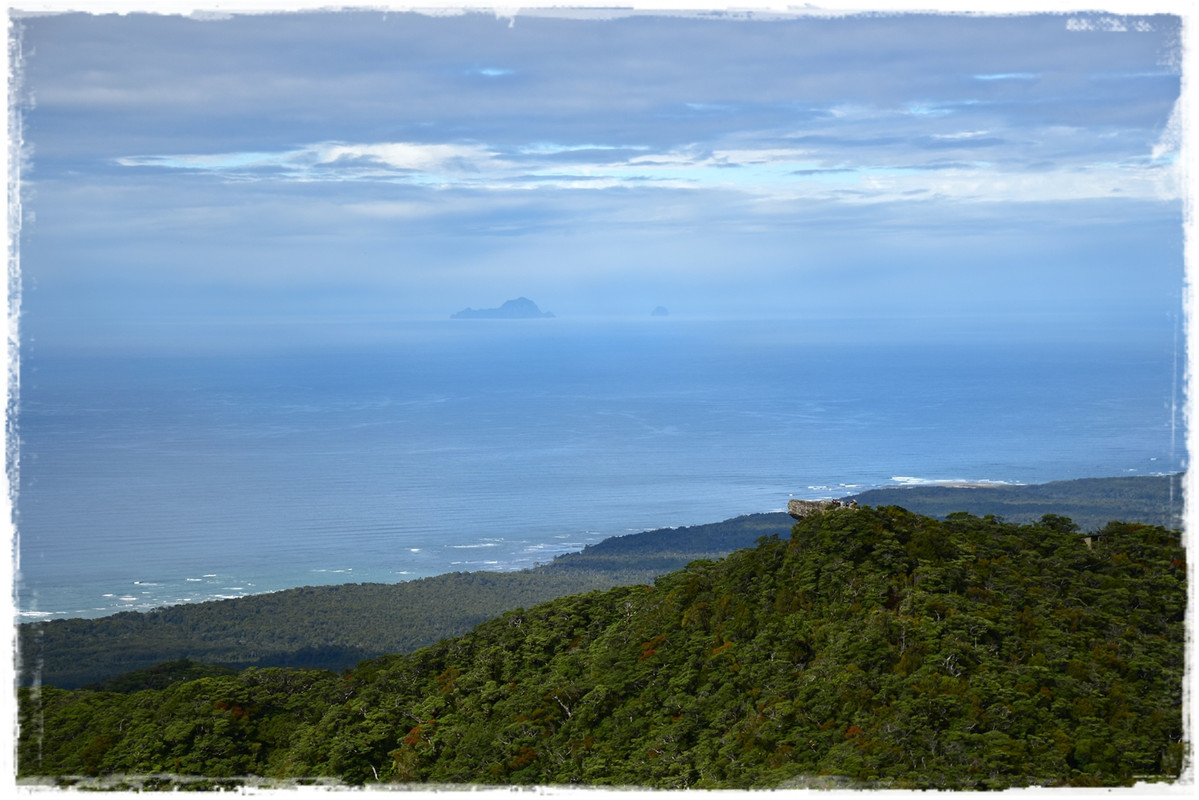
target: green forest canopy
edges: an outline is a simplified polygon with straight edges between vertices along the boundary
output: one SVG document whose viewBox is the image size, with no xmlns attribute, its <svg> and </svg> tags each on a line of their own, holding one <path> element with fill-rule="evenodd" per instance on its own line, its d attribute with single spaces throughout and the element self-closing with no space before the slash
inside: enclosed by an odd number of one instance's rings
<svg viewBox="0 0 1199 800">
<path fill-rule="evenodd" d="M 574 595 L 499 616 L 465 634 L 407 654 L 366 660 L 351 672 L 258 668 L 121 692 L 22 688 L 19 769 L 21 777 L 168 773 L 231 780 L 247 774 L 274 778 L 332 778 L 352 784 L 381 782 L 622 785 L 717 788 L 801 786 L 832 776 L 873 787 L 986 788 L 1031 785 L 1114 786 L 1177 777 L 1189 746 L 1183 737 L 1181 705 L 1185 633 L 1185 555 L 1178 532 L 1137 523 L 1111 523 L 1088 546 L 1070 519 L 1050 514 L 1031 526 L 957 513 L 942 521 L 893 507 L 830 510 L 799 522 L 789 537 L 764 536 L 758 546 L 662 576 L 654 583 Z"/>
<path fill-rule="evenodd" d="M 471 630 L 475 626 L 506 611 L 596 589 L 652 582 L 656 576 L 682 568 L 693 560 L 720 558 L 767 535 L 787 535 L 794 521 L 784 513 L 748 515 L 718 523 L 649 531 L 606 539 L 579 552 L 561 555 L 548 564 L 514 573 L 481 572 L 455 573 L 394 584 L 354 584 L 300 588 L 230 600 L 176 606 L 144 613 L 128 612 L 102 618 L 43 621 L 19 626 L 24 685 L 36 680 L 63 688 L 76 688 L 180 658 L 240 668 L 251 666 L 292 666 L 340 670 L 372 656 L 407 652 Z M 1180 475 L 1064 481 L 1032 486 L 1005 486 L 976 489 L 936 485 L 870 491 L 855 496 L 866 505 L 899 505 L 937 518 L 958 510 L 1030 523 L 1049 513 L 1091 520 L 1083 529 L 1095 530 L 1110 520 L 1147 523 L 1173 529 L 1181 512 Z"/>
</svg>

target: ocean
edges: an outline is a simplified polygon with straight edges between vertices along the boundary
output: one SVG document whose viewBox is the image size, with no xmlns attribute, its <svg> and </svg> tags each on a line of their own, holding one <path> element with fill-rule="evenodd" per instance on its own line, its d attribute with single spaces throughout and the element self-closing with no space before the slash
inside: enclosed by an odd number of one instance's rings
<svg viewBox="0 0 1199 800">
<path fill-rule="evenodd" d="M 899 483 L 951 480 L 1033 483 L 1072 478 L 1177 472 L 1185 466 L 1179 356 L 1170 337 L 888 335 L 851 319 L 724 321 L 657 318 L 640 320 L 413 321 L 358 325 L 320 336 L 228 330 L 218 346 L 29 347 L 20 361 L 17 608 L 21 619 L 89 617 L 317 584 L 397 581 L 455 571 L 521 569 L 614 535 L 784 509 L 789 497 L 826 498 Z"/>
</svg>

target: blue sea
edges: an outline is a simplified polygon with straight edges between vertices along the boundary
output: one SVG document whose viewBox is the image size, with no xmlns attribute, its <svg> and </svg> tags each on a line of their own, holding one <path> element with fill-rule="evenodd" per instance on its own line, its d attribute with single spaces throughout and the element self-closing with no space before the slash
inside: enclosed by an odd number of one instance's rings
<svg viewBox="0 0 1199 800">
<path fill-rule="evenodd" d="M 833 498 L 874 487 L 929 481 L 1032 483 L 1074 478 L 1175 472 L 1185 466 L 1179 355 L 1171 337 L 980 335 L 888 331 L 850 319 L 715 321 L 658 318 L 639 320 L 415 321 L 319 328 L 318 332 L 227 328 L 211 346 L 171 346 L 148 337 L 144 345 L 25 349 L 20 363 L 17 606 L 22 619 L 97 616 L 317 584 L 400 581 L 452 571 L 522 569 L 610 536 L 783 509 L 789 497 Z"/>
</svg>

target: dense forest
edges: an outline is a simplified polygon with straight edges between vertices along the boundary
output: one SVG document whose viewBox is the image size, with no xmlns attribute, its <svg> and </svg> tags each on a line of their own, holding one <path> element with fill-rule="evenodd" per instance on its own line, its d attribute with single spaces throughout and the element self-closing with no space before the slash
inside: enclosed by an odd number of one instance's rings
<svg viewBox="0 0 1199 800">
<path fill-rule="evenodd" d="M 1111 523 L 1087 542 L 1069 519 L 1051 514 L 1025 525 L 961 513 L 939 520 L 890 506 L 834 509 L 801 520 L 788 536 L 763 536 L 756 546 L 663 575 L 653 583 L 574 595 L 499 616 L 464 634 L 412 652 L 368 660 L 341 674 L 313 669 L 253 668 L 229 673 L 181 661 L 123 679 L 102 690 L 20 689 L 19 775 L 27 780 L 42 776 L 150 775 L 168 785 L 174 775 L 237 783 L 244 776 L 337 780 L 354 785 L 388 782 L 731 788 L 809 786 L 834 778 L 862 787 L 995 789 L 1027 785 L 1114 786 L 1176 777 L 1188 752 L 1182 721 L 1186 557 L 1179 532 L 1145 524 Z"/>
<path fill-rule="evenodd" d="M 941 518 L 953 512 L 964 511 L 980 516 L 995 515 L 1013 522 L 1033 522 L 1046 513 L 1054 513 L 1071 518 L 1084 531 L 1098 530 L 1111 520 L 1133 521 L 1175 529 L 1181 528 L 1183 508 L 1182 475 L 1170 475 L 1080 479 L 1032 485 L 1014 485 L 1000 484 L 980 486 L 938 485 L 915 485 L 870 490 L 854 496 L 862 505 L 899 505 L 915 512 Z"/>
<path fill-rule="evenodd" d="M 23 685 L 37 681 L 63 688 L 79 688 L 131 671 L 181 659 L 237 667 L 289 666 L 341 670 L 373 656 L 408 652 L 466 632 L 505 611 L 592 590 L 652 582 L 656 576 L 682 568 L 693 560 L 718 558 L 754 544 L 762 535 L 786 535 L 793 522 L 785 513 L 752 514 L 717 523 L 650 531 L 607 539 L 534 568 L 512 573 L 482 572 L 454 573 L 396 584 L 353 584 L 301 588 L 237 599 L 170 607 L 145 613 L 129 612 L 98 619 L 72 619 L 26 623 L 18 628 Z M 1088 479 L 1029 486 L 1002 486 L 982 489 L 936 486 L 907 487 L 866 492 L 855 497 L 865 505 L 899 505 L 937 518 L 956 511 L 1000 516 L 1011 521 L 1030 522 L 1049 512 L 1072 517 L 1085 530 L 1095 530 L 1111 519 L 1178 528 L 1182 496 L 1179 475 Z"/>
<path fill-rule="evenodd" d="M 608 539 L 535 568 L 517 572 L 459 572 L 394 584 L 349 584 L 300 588 L 242 598 L 176 606 L 145 612 L 127 612 L 95 619 L 71 619 L 25 623 L 18 628 L 23 684 L 38 682 L 73 689 L 178 658 L 231 666 L 289 666 L 341 670 L 371 656 L 407 652 L 465 632 L 507 610 L 535 605 L 558 597 L 622 585 L 644 583 L 699 558 L 716 558 L 753 544 L 762 535 L 787 533 L 793 521 L 784 513 L 745 516 L 719 523 L 646 532 Z"/>
</svg>

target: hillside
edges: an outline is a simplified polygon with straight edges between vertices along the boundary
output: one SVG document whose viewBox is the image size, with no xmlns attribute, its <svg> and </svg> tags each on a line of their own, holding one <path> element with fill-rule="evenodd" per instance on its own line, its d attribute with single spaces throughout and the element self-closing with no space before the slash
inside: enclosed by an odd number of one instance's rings
<svg viewBox="0 0 1199 800">
<path fill-rule="evenodd" d="M 915 512 L 942 518 L 951 513 L 963 511 L 980 516 L 992 514 L 1014 522 L 1033 522 L 1047 512 L 1069 517 L 1085 531 L 1099 530 L 1111 520 L 1134 521 L 1175 529 L 1181 528 L 1183 508 L 1182 475 L 1162 475 L 1068 480 L 1032 485 L 1010 485 L 1002 484 L 979 486 L 930 485 L 903 486 L 866 491 L 853 497 L 864 505 L 900 505 Z"/>
<path fill-rule="evenodd" d="M 645 585 L 575 595 L 490 620 L 469 633 L 417 651 L 368 661 L 346 675 L 310 670 L 254 669 L 126 693 L 45 689 L 20 691 L 20 776 L 179 773 L 232 781 L 245 774 L 280 778 L 334 778 L 353 784 L 383 782 L 624 785 L 711 788 L 804 786 L 837 777 L 860 786 L 993 789 L 1026 785 L 1114 786 L 1178 776 L 1184 753 L 1181 707 L 1185 632 L 1185 555 L 1178 533 L 1152 526 L 1113 523 L 1088 547 L 1069 520 L 1055 515 L 1025 526 L 960 513 L 943 522 L 893 507 L 833 510 L 804 519 L 788 537 L 769 537 L 720 561 L 700 561 Z"/>
<path fill-rule="evenodd" d="M 529 570 L 512 573 L 479 572 L 450 574 L 395 584 L 351 584 L 301 588 L 237 599 L 171 607 L 144 613 L 128 612 L 104 618 L 44 621 L 19 625 L 19 643 L 25 686 L 35 679 L 62 688 L 75 688 L 163 662 L 184 659 L 236 667 L 281 666 L 342 670 L 368 657 L 410 651 L 465 632 L 480 623 L 516 607 L 527 607 L 562 596 L 618 586 L 652 582 L 656 576 L 682 568 L 693 560 L 717 558 L 754 544 L 761 535 L 786 535 L 794 521 L 784 513 L 748 515 L 717 523 L 651 531 L 613 537 Z M 1094 479 L 980 489 L 937 486 L 877 490 L 856 495 L 864 505 L 894 504 L 936 517 L 959 511 L 1028 522 L 1050 513 L 1087 521 L 1083 529 L 1093 530 L 1112 520 L 1178 527 L 1162 521 L 1181 516 L 1179 476 Z"/>
<path fill-rule="evenodd" d="M 35 680 L 64 688 L 75 688 L 164 662 L 182 659 L 233 666 L 288 666 L 341 670 L 369 657 L 412 650 L 467 631 L 509 609 L 531 606 L 557 597 L 626 584 L 646 583 L 697 558 L 714 558 L 753 544 L 762 535 L 787 533 L 793 521 L 782 513 L 745 516 L 713 524 L 651 531 L 608 539 L 530 570 L 508 573 L 486 572 L 453 573 L 395 584 L 350 584 L 300 588 L 242 598 L 169 607 L 144 613 L 128 612 L 102 618 L 41 621 L 18 626 L 23 685 Z"/>
</svg>

